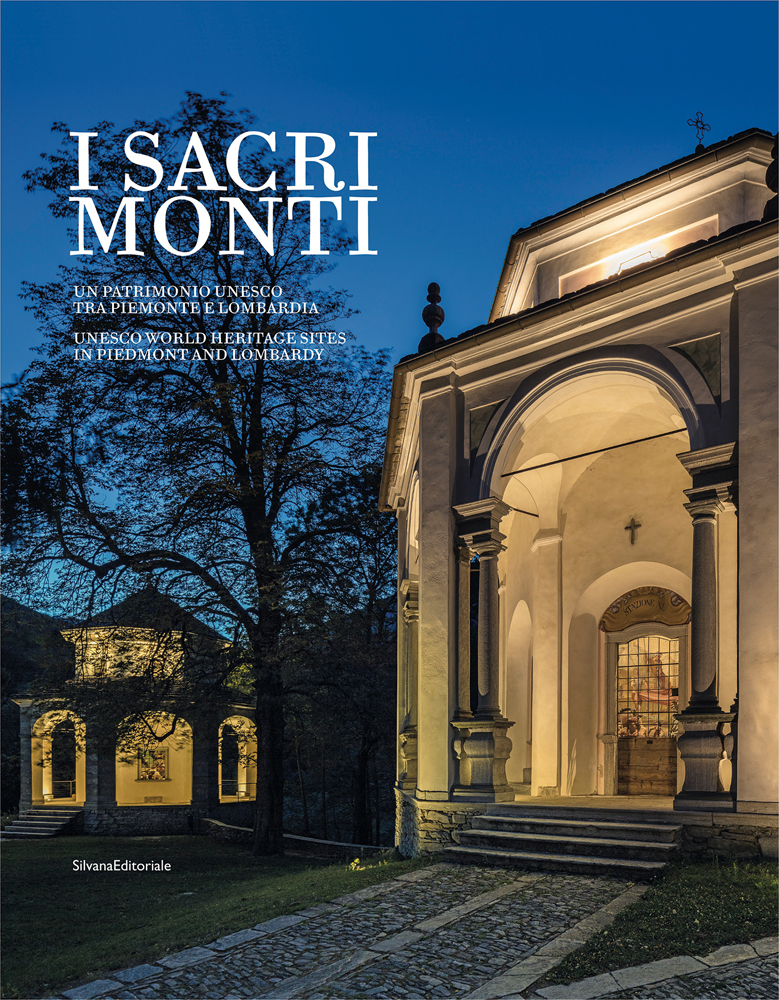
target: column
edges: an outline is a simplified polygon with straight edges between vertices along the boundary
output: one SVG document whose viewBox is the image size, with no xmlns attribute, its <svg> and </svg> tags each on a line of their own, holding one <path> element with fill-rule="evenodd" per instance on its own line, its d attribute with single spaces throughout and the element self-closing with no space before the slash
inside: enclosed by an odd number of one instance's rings
<svg viewBox="0 0 779 1000">
<path fill-rule="evenodd" d="M 219 721 L 215 716 L 194 717 L 192 728 L 192 806 L 209 815 L 219 806 Z"/>
<path fill-rule="evenodd" d="M 399 688 L 398 706 L 399 710 L 398 787 L 402 789 L 413 790 L 417 782 L 417 724 L 418 642 L 418 628 L 419 616 L 418 585 L 414 582 L 406 580 L 401 586 L 403 643 L 402 652 L 403 668 L 398 678 Z"/>
<path fill-rule="evenodd" d="M 19 699 L 18 703 L 20 711 L 20 792 L 19 811 L 20 815 L 32 808 L 33 792 L 31 748 L 32 730 L 32 701 Z"/>
<path fill-rule="evenodd" d="M 561 680 L 562 552 L 562 537 L 556 529 L 541 529 L 531 548 L 534 564 L 533 603 L 533 679 L 532 708 L 533 726 L 531 795 L 549 797 L 559 796 L 561 783 L 561 714 L 562 692 Z"/>
<path fill-rule="evenodd" d="M 475 801 L 514 801 L 514 791 L 506 779 L 505 768 L 512 746 L 506 731 L 514 724 L 502 716 L 499 703 L 499 653 L 500 629 L 499 584 L 497 562 L 505 537 L 499 530 L 500 520 L 511 509 L 496 497 L 455 506 L 461 545 L 479 556 L 478 665 L 478 706 L 473 718 L 456 718 L 452 724 L 457 733 L 453 746 L 459 763 L 458 783 L 453 790 L 453 797 Z M 462 614 L 464 603 L 461 599 L 460 610 Z M 467 611 L 470 619 L 470 599 Z"/>
<path fill-rule="evenodd" d="M 692 516 L 693 530 L 692 581 L 692 601 L 690 669 L 691 677 L 690 699 L 685 714 L 704 714 L 708 712 L 721 712 L 716 693 L 717 665 L 717 573 L 716 546 L 717 514 L 724 508 L 716 498 L 711 501 L 700 501 L 684 505 Z"/>
<path fill-rule="evenodd" d="M 90 732 L 94 730 L 94 725 L 87 724 L 85 742 L 85 812 L 90 813 L 101 813 L 116 808 L 116 754 L 111 745 L 106 746 L 107 741 L 100 744 L 95 736 L 90 738 Z"/>
<path fill-rule="evenodd" d="M 502 719 L 499 702 L 499 585 L 497 563 L 499 553 L 505 549 L 501 542 L 505 536 L 496 533 L 495 537 L 482 541 L 473 541 L 473 548 L 479 558 L 479 568 L 478 661 L 478 695 L 477 718 Z"/>
<path fill-rule="evenodd" d="M 690 698 L 687 708 L 676 717 L 683 729 L 677 744 L 685 767 L 684 786 L 674 800 L 674 809 L 728 811 L 733 809 L 732 793 L 718 790 L 719 767 L 725 751 L 724 742 L 726 725 L 732 722 L 735 714 L 723 712 L 717 698 L 718 643 L 718 590 L 717 519 L 728 503 L 735 503 L 736 474 L 733 443 L 683 454 L 678 458 L 693 477 L 693 487 L 685 491 L 689 501 L 685 506 L 692 518 L 693 531 L 690 666 Z"/>
</svg>

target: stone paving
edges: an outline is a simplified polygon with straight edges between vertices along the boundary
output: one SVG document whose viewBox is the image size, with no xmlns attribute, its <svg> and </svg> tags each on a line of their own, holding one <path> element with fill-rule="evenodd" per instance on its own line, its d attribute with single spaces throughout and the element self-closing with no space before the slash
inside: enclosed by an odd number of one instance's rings
<svg viewBox="0 0 779 1000">
<path fill-rule="evenodd" d="M 706 1000 L 710 998 L 729 998 L 733 1000 L 775 1000 L 779 994 L 779 979 L 776 954 L 779 940 L 775 937 L 744 944 L 725 946 L 706 956 L 683 956 L 657 961 L 596 976 L 565 986 L 550 987 L 528 995 L 546 1000 L 680 1000 Z"/>
<path fill-rule="evenodd" d="M 714 970 L 674 977 L 659 984 L 607 994 L 613 1000 L 682 1000 L 706 1000 L 710 998 L 733 998 L 737 1000 L 775 1000 L 779 994 L 779 982 L 775 959 L 763 959 L 736 963 Z"/>
<path fill-rule="evenodd" d="M 579 983 L 532 992 L 534 982 L 639 896 L 646 888 L 622 879 L 439 864 L 222 938 L 204 947 L 192 948 L 61 993 L 66 1000 L 307 1000 L 435 1000 L 491 1000 L 526 997 L 595 998 L 776 997 L 775 942 L 721 949 L 707 958 L 669 960 L 593 978 Z"/>
</svg>

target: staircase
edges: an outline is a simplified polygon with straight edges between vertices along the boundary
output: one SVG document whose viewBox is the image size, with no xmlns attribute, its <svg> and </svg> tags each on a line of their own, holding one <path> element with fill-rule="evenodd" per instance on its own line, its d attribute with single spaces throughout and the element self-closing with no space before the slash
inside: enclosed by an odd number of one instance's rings
<svg viewBox="0 0 779 1000">
<path fill-rule="evenodd" d="M 27 840 L 53 837 L 63 832 L 84 811 L 81 807 L 66 805 L 45 805 L 34 807 L 15 820 L 10 826 L 3 830 L 0 839 L 23 839 Z"/>
<path fill-rule="evenodd" d="M 617 810 L 582 807 L 544 807 L 505 804 L 488 807 L 485 814 L 474 819 L 473 828 L 459 833 L 460 845 L 446 848 L 446 859 L 454 862 L 624 877 L 634 880 L 647 880 L 659 874 L 677 849 L 682 827 L 671 818 L 666 823 L 654 810 Z"/>
</svg>

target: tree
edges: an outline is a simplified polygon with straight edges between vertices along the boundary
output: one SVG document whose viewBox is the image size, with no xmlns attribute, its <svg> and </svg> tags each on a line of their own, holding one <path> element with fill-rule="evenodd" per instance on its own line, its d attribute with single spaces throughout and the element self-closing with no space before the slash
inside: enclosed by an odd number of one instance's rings
<svg viewBox="0 0 779 1000">
<path fill-rule="evenodd" d="M 322 783 L 322 817 L 326 818 L 324 795 L 335 801 L 348 795 L 353 843 L 380 843 L 382 814 L 391 816 L 393 802 L 382 808 L 382 788 L 391 791 L 394 765 L 394 697 L 388 695 L 394 689 L 396 665 L 396 539 L 394 522 L 378 511 L 377 500 L 382 465 L 377 461 L 330 481 L 306 513 L 303 531 L 315 524 L 335 530 L 324 532 L 296 571 L 290 599 L 295 601 L 296 629 L 286 637 L 287 676 L 296 712 L 294 726 L 294 751 L 305 824 L 307 817 L 301 759 L 308 765 L 306 771 L 320 768 L 327 773 L 327 763 L 334 753 L 339 760 L 340 781 L 334 789 L 326 779 Z"/>
<path fill-rule="evenodd" d="M 5 481 L 7 568 L 18 589 L 35 600 L 52 588 L 88 608 L 154 579 L 191 612 L 205 618 L 245 651 L 257 699 L 258 769 L 254 853 L 282 853 L 283 683 L 279 640 L 284 622 L 287 574 L 315 539 L 337 529 L 337 516 L 324 524 L 304 520 L 304 512 L 332 478 L 359 465 L 370 448 L 384 385 L 384 358 L 313 335 L 332 330 L 349 314 L 346 293 L 317 285 L 330 266 L 325 257 L 309 254 L 310 227 L 294 211 L 290 220 L 283 204 L 275 220 L 273 253 L 260 241 L 248 237 L 243 255 L 220 253 L 230 243 L 229 220 L 219 199 L 247 194 L 223 168 L 218 191 L 198 190 L 194 196 L 213 222 L 200 251 L 186 257 L 164 249 L 154 235 L 154 220 L 168 191 L 149 190 L 135 207 L 137 256 L 95 251 L 48 284 L 26 283 L 23 294 L 46 336 L 40 356 L 10 390 L 6 404 Z M 175 176 L 192 133 L 197 132 L 209 162 L 218 172 L 236 135 L 259 128 L 249 112 L 229 110 L 224 100 L 189 94 L 173 119 L 118 128 L 104 122 L 94 128 L 89 181 L 99 187 L 103 219 L 113 219 L 124 193 L 125 140 L 136 131 L 160 136 L 154 153 L 168 178 Z M 69 218 L 76 166 L 68 127 L 56 124 L 63 145 L 26 176 L 28 189 L 52 192 L 52 213 Z M 126 310 L 74 311 L 73 299 L 127 302 L 124 285 L 165 289 L 154 301 L 171 305 L 153 317 Z M 185 200 L 167 207 L 167 237 L 173 251 L 193 248 L 199 237 L 198 208 Z M 96 345 L 122 339 L 149 347 L 150 338 L 184 346 L 161 349 L 158 358 L 105 353 L 96 364 L 75 357 L 74 342 Z M 291 181 L 292 163 L 268 162 L 266 153 L 242 153 L 240 178 L 258 188 L 274 169 L 280 191 Z M 264 349 L 278 340 L 300 342 L 304 335 L 318 344 L 317 360 L 273 357 Z M 333 250 L 344 251 L 349 239 L 323 218 L 321 239 Z M 308 304 L 308 311 L 273 311 L 277 302 Z M 250 347 L 207 351 L 215 338 Z M 219 301 L 231 307 L 207 315 L 205 301 Z M 246 311 L 246 301 L 265 306 Z"/>
</svg>

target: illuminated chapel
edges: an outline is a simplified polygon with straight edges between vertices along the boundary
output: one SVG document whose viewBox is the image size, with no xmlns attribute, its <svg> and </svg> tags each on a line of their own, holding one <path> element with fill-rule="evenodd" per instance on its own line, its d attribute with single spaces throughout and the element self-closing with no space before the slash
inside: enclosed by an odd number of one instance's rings
<svg viewBox="0 0 779 1000">
<path fill-rule="evenodd" d="M 777 220 L 775 138 L 752 128 L 527 226 L 512 235 L 487 323 L 446 340 L 437 330 L 444 320 L 438 284 L 431 284 L 423 317 L 429 333 L 395 368 L 380 503 L 398 522 L 397 842 L 405 855 L 446 848 L 450 859 L 568 868 L 624 860 L 651 872 L 672 848 L 775 855 L 777 795 Z M 592 847 L 593 822 L 614 844 Z"/>
<path fill-rule="evenodd" d="M 60 831 L 126 835 L 198 832 L 203 818 L 252 825 L 256 785 L 256 735 L 253 706 L 233 692 L 234 703 L 212 700 L 205 689 L 201 697 L 193 697 L 183 711 L 179 697 L 175 712 L 167 711 L 164 695 L 159 699 L 160 711 L 141 714 L 133 712 L 132 687 L 135 678 L 147 692 L 151 687 L 172 692 L 191 669 L 207 679 L 208 667 L 229 644 L 227 640 L 151 586 L 85 621 L 60 630 L 69 683 L 94 692 L 93 707 L 103 698 L 113 707 L 79 715 L 67 703 L 42 699 L 38 683 L 36 694 L 21 692 L 14 698 L 20 708 L 20 819 L 2 833 L 4 838 L 51 835 Z M 123 681 L 129 693 L 112 700 L 111 687 Z M 89 697 L 75 702 L 89 706 Z M 122 706 L 131 715 L 122 718 Z"/>
</svg>

